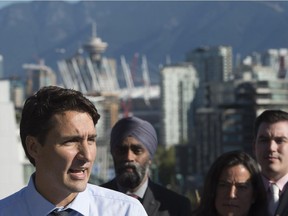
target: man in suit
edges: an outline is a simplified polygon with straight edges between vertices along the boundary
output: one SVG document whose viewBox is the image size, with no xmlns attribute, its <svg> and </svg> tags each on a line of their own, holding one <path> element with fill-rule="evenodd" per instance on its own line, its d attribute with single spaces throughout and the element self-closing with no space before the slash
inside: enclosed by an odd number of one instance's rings
<svg viewBox="0 0 288 216">
<path fill-rule="evenodd" d="M 288 192 L 287 188 L 288 176 L 288 113 L 280 110 L 266 110 L 256 118 L 254 126 L 254 134 L 255 138 L 254 143 L 254 148 L 257 160 L 261 167 L 262 177 L 267 193 L 267 200 L 269 204 L 269 215 L 274 216 L 284 216 L 288 215 Z M 275 191 L 274 195 L 273 197 L 273 191 Z"/>
<path fill-rule="evenodd" d="M 156 132 L 150 123 L 136 117 L 128 117 L 118 121 L 112 129 L 110 142 L 111 152 L 113 158 L 116 177 L 111 181 L 101 186 L 122 192 L 138 198 L 143 205 L 146 211 L 149 216 L 186 216 L 191 215 L 191 204 L 189 199 L 151 181 L 149 177 L 149 167 L 151 163 L 158 144 Z"/>
</svg>

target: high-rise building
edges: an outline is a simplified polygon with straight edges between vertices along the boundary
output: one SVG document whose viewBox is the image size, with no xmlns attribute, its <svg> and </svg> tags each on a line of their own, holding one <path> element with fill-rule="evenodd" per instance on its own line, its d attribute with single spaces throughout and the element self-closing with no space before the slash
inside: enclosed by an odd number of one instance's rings
<svg viewBox="0 0 288 216">
<path fill-rule="evenodd" d="M 198 74 L 200 81 L 200 85 L 202 82 L 217 81 L 219 82 L 224 81 L 228 81 L 233 76 L 232 71 L 233 67 L 232 60 L 232 47 L 228 46 L 220 46 L 212 47 L 206 46 L 208 47 L 201 47 L 193 50 L 188 53 L 186 59 L 188 62 L 192 62 Z"/>
<path fill-rule="evenodd" d="M 29 96 L 36 92 L 41 88 L 45 86 L 54 85 L 56 85 L 56 75 L 51 68 L 42 63 L 40 64 L 25 64 L 23 65 L 23 69 L 25 69 L 27 73 L 27 89 L 26 93 L 28 97 Z"/>
<path fill-rule="evenodd" d="M 17 191 L 24 186 L 23 164 L 24 152 L 21 145 L 20 138 L 18 134 L 18 129 L 15 112 L 14 106 L 10 99 L 10 84 L 8 80 L 0 81 L 0 120 L 0 159 L 1 169 L 3 173 L 0 179 L 1 188 L 0 193 L 0 199 L 5 197 Z"/>
<path fill-rule="evenodd" d="M 172 65 L 166 66 L 161 69 L 161 102 L 162 120 L 160 131 L 160 143 L 166 146 L 171 146 L 184 143 L 188 143 L 191 127 L 190 129 L 192 118 L 191 119 L 192 108 L 192 104 L 195 94 L 197 88 L 199 83 L 198 77 L 195 68 L 189 63 L 181 63 L 183 64 Z"/>
<path fill-rule="evenodd" d="M 25 99 L 25 87 L 23 81 L 20 77 L 14 77 L 10 78 L 10 83 L 11 89 L 10 87 L 11 93 L 11 100 L 13 101 L 15 108 L 21 110 L 21 109 L 23 106 Z"/>
<path fill-rule="evenodd" d="M 217 46 L 213 47 L 208 46 L 204 47 L 197 48 L 187 53 L 186 57 L 186 61 L 191 62 L 195 68 L 198 74 L 199 78 L 199 88 L 196 95 L 195 104 L 196 107 L 203 107 L 205 98 L 206 97 L 205 92 L 206 84 L 210 82 L 224 82 L 230 80 L 233 76 L 232 72 L 233 64 L 232 47 L 228 46 Z"/>
<path fill-rule="evenodd" d="M 286 74 L 288 69 L 288 49 L 282 48 L 280 49 L 269 49 L 263 53 L 262 54 L 262 63 L 264 66 L 268 66 L 273 68 L 276 72 L 277 70 L 278 78 L 282 79 L 286 78 Z"/>
</svg>

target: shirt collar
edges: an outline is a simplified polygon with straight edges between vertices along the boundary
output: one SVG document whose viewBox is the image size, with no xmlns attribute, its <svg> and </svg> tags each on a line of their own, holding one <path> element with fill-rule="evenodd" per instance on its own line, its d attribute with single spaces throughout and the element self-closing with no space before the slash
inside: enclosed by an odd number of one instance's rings
<svg viewBox="0 0 288 216">
<path fill-rule="evenodd" d="M 82 192 L 79 193 L 76 197 L 67 207 L 68 208 L 73 209 L 73 210 L 78 212 L 82 214 L 83 215 L 89 215 L 89 208 L 90 202 L 89 204 L 90 197 L 89 199 L 89 194 L 88 189 L 89 185 L 88 183 L 86 189 Z"/>
<path fill-rule="evenodd" d="M 36 190 L 34 182 L 34 178 L 35 174 L 33 174 L 30 178 L 25 195 L 25 200 L 27 203 L 30 212 L 32 216 L 46 215 L 50 213 L 52 211 L 58 208 L 47 200 Z M 65 209 L 69 208 L 82 214 L 83 215 L 89 215 L 89 202 L 86 200 L 89 200 L 89 194 L 88 189 L 87 190 L 88 185 L 85 190 L 85 191 L 79 193 L 75 198 Z M 37 203 L 37 205 L 34 204 Z"/>
<path fill-rule="evenodd" d="M 264 186 L 267 192 L 267 190 L 268 190 L 271 183 L 275 183 L 278 187 L 280 191 L 281 192 L 282 192 L 285 186 L 288 181 L 288 173 L 281 178 L 275 182 L 273 182 L 268 179 L 264 176 L 262 174 L 262 181 L 263 179 Z"/>
<path fill-rule="evenodd" d="M 27 188 L 24 195 L 25 197 L 25 202 L 26 202 L 30 212 L 32 216 L 46 215 L 50 213 L 54 208 L 55 210 L 55 205 L 54 205 L 47 200 L 37 191 L 35 187 L 34 180 L 35 174 L 33 174 L 30 178 Z"/>
</svg>

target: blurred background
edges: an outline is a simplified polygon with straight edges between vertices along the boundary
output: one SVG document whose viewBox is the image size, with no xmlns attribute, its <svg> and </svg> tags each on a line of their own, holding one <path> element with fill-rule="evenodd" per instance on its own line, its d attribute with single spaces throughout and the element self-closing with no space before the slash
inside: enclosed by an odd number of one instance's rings
<svg viewBox="0 0 288 216">
<path fill-rule="evenodd" d="M 288 3 L 273 1 L 269 2 L 251 1 L 240 2 L 234 1 L 67 1 L 0 1 L 0 157 L 3 174 L 1 181 L 0 199 L 24 186 L 34 169 L 25 157 L 19 138 L 19 123 L 23 102 L 40 88 L 47 85 L 57 85 L 81 91 L 94 103 L 102 116 L 97 126 L 98 134 L 98 155 L 90 181 L 98 185 L 114 177 L 113 165 L 109 151 L 109 137 L 111 128 L 120 117 L 134 115 L 149 121 L 156 129 L 159 140 L 159 147 L 151 171 L 152 178 L 159 183 L 189 197 L 192 202 L 196 201 L 206 173 L 214 159 L 224 152 L 236 149 L 242 149 L 252 154 L 253 122 L 256 116 L 266 109 L 280 109 L 288 111 L 288 83 L 287 79 L 288 53 Z"/>
</svg>

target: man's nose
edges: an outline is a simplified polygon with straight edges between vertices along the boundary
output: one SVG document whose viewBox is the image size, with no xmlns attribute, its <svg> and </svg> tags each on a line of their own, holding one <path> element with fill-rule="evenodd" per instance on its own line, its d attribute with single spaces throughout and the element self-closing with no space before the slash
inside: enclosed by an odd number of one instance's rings
<svg viewBox="0 0 288 216">
<path fill-rule="evenodd" d="M 126 159 L 129 161 L 134 161 L 135 159 L 135 155 L 131 149 L 128 149 L 126 155 Z"/>
<path fill-rule="evenodd" d="M 272 151 L 276 151 L 277 147 L 277 142 L 276 144 L 275 140 L 270 140 L 268 144 L 269 146 L 269 150 Z"/>
<path fill-rule="evenodd" d="M 92 151 L 94 151 L 94 147 L 96 151 L 96 146 L 90 145 L 89 145 L 87 141 L 83 141 L 80 145 L 79 147 L 78 158 L 79 159 L 83 160 L 87 162 L 88 161 L 92 161 L 93 159 L 93 155 L 94 155 Z"/>
</svg>

